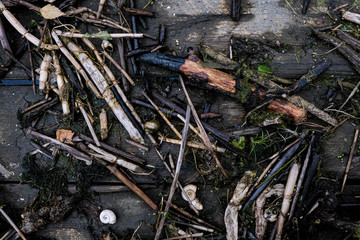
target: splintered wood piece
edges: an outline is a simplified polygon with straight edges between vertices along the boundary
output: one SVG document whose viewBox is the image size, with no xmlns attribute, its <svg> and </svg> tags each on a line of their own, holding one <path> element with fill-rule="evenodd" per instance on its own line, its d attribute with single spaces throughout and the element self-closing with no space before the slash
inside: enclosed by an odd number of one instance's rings
<svg viewBox="0 0 360 240">
<path fill-rule="evenodd" d="M 99 116 L 100 122 L 100 126 L 101 140 L 105 140 L 108 136 L 108 127 L 107 114 L 104 108 L 102 108 L 102 110 Z"/>
<path fill-rule="evenodd" d="M 280 99 L 275 99 L 267 106 L 267 110 L 285 115 L 289 120 L 293 121 L 298 122 L 301 120 L 305 120 L 306 111 L 303 109 L 287 101 Z"/>
<path fill-rule="evenodd" d="M 342 16 L 345 20 L 350 21 L 352 22 L 360 25 L 360 14 L 352 12 L 347 11 L 343 11 Z"/>
</svg>

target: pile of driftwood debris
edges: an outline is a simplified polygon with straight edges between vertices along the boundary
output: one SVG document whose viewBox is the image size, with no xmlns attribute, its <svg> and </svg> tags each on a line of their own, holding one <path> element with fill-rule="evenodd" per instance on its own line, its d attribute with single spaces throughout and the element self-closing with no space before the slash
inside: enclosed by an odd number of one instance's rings
<svg viewBox="0 0 360 240">
<path fill-rule="evenodd" d="M 199 49 L 188 48 L 186 57 L 173 55 L 165 45 L 166 25 L 160 24 L 158 32 L 151 35 L 138 32 L 136 22 L 146 25 L 146 18 L 155 16 L 155 12 L 135 8 L 134 0 L 113 2 L 100 1 L 97 10 L 77 6 L 76 1 L 40 1 L 9 0 L 0 2 L 2 21 L 6 19 L 25 41 L 19 46 L 12 46 L 7 39 L 7 34 L 0 20 L 0 35 L 2 48 L 8 59 L 0 71 L 2 78 L 14 63 L 20 65 L 31 79 L 34 94 L 44 95 L 44 99 L 19 111 L 19 119 L 29 142 L 36 149 L 24 157 L 23 181 L 30 182 L 39 189 L 39 196 L 22 212 L 22 223 L 14 223 L 0 205 L 0 211 L 12 228 L 1 230 L 1 239 L 26 238 L 49 223 L 62 221 L 75 206 L 81 209 L 92 219 L 100 219 L 103 224 L 114 224 L 117 218 L 111 210 L 101 211 L 88 197 L 87 192 L 94 175 L 106 175 L 105 169 L 114 175 L 148 205 L 159 216 L 153 226 L 155 239 L 245 239 L 301 239 L 311 234 L 310 222 L 319 221 L 335 227 L 349 236 L 360 234 L 358 224 L 339 218 L 336 213 L 338 193 L 343 192 L 351 165 L 356 160 L 359 129 L 355 133 L 343 180 L 339 188 L 329 180 L 316 178 L 321 155 L 317 146 L 318 140 L 351 118 L 358 122 L 359 110 L 358 94 L 360 83 L 339 85 L 352 89 L 344 102 L 337 103 L 330 109 L 322 109 L 298 95 L 332 65 L 326 57 L 296 82 L 274 77 L 267 65 L 252 64 L 253 60 L 264 62 L 284 46 L 278 42 L 268 42 L 238 38 L 231 39 L 230 58 L 200 43 Z M 228 204 L 224 213 L 224 228 L 205 220 L 200 211 L 205 207 L 196 195 L 197 187 L 192 184 L 184 185 L 179 179 L 187 148 L 209 153 L 206 161 L 214 162 L 209 172 L 223 185 L 230 184 L 234 190 L 232 197 L 229 193 Z M 247 111 L 244 123 L 239 129 L 230 133 L 222 131 L 207 123 L 207 119 L 218 118 L 220 114 L 209 112 L 208 105 L 202 114 L 198 113 L 188 92 L 188 85 L 237 98 Z M 172 177 L 171 187 L 160 200 L 150 198 L 132 179 L 131 174 L 154 177 L 155 168 L 144 159 L 106 143 L 107 136 L 116 131 L 114 121 L 121 123 L 121 135 L 127 135 L 126 143 L 144 152 L 154 150 Z M 360 75 L 360 42 L 357 36 L 339 26 L 312 30 L 316 37 L 334 46 L 333 50 L 343 55 Z M 177 73 L 185 103 L 169 98 L 167 89 L 153 89 L 145 72 L 140 71 L 139 65 L 155 65 Z M 31 32 L 11 12 L 20 5 L 28 11 L 34 11 L 42 17 Z M 71 165 L 79 175 L 77 194 L 70 194 L 64 184 L 68 179 L 60 163 Z M 344 20 L 359 24 L 360 14 L 347 11 L 345 5 L 333 10 L 332 14 L 341 16 Z M 166 142 L 180 146 L 177 156 L 167 155 L 161 152 L 161 145 Z M 247 163 L 234 172 L 223 163 L 235 158 Z M 63 116 L 60 122 L 41 124 L 46 115 L 59 114 L 59 108 Z M 189 206 L 185 211 L 172 201 L 177 190 Z M 240 1 L 233 1 L 232 17 L 235 21 L 240 19 Z M 109 4 L 118 15 L 107 16 L 101 12 L 105 4 Z M 18 60 L 26 50 L 29 57 L 30 68 Z M 88 26 L 98 26 L 105 30 L 89 33 L 84 30 Z M 148 38 L 152 45 L 139 46 L 140 38 Z M 0 164 L 1 174 L 7 179 L 10 173 Z M 109 232 L 104 238 L 117 240 L 116 233 Z M 212 60 L 211 68 L 208 61 L 202 61 L 199 56 Z M 3 85 L 17 85 L 9 79 Z M 136 90 L 139 98 L 132 97 L 131 92 Z M 145 117 L 150 111 L 154 118 Z M 51 162 L 44 167 L 41 161 Z M 145 110 L 146 114 L 140 114 L 139 109 Z M 115 60 L 113 51 L 119 56 Z M 138 239 L 133 233 L 132 239 Z"/>
</svg>

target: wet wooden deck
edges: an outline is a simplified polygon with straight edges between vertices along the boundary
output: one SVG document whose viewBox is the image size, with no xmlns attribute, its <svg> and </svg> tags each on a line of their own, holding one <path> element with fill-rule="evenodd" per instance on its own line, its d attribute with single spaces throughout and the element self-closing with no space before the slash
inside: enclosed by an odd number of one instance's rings
<svg viewBox="0 0 360 240">
<path fill-rule="evenodd" d="M 346 1 L 337 0 L 312 1 L 307 16 L 300 15 L 301 1 L 259 0 L 243 1 L 243 15 L 240 22 L 234 22 L 229 18 L 231 0 L 198 0 L 194 1 L 162 0 L 155 0 L 148 9 L 156 12 L 156 17 L 148 20 L 149 28 L 146 32 L 157 36 L 159 23 L 164 23 L 167 28 L 166 44 L 181 55 L 186 47 L 193 46 L 200 42 L 207 44 L 220 51 L 227 53 L 231 36 L 272 39 L 294 46 L 294 52 L 287 52 L 276 55 L 271 63 L 276 76 L 287 78 L 297 78 L 306 73 L 314 63 L 313 52 L 308 52 L 302 48 L 307 42 L 310 31 L 308 24 L 321 27 L 331 23 L 327 17 L 328 5 L 341 5 Z M 21 209 L 28 204 L 36 195 L 36 191 L 26 184 L 19 184 L 19 175 L 23 170 L 21 164 L 23 156 L 32 149 L 17 122 L 17 110 L 42 97 L 33 95 L 31 87 L 0 87 L 1 106 L 0 111 L 0 163 L 14 174 L 8 179 L 0 176 L 0 205 L 7 202 L 12 208 Z M 128 229 L 136 229 L 139 224 L 144 223 L 138 232 L 142 239 L 151 239 L 153 235 L 153 225 L 157 220 L 151 209 L 113 176 L 93 184 L 99 186 L 94 198 L 101 207 L 113 209 L 120 219 L 112 227 L 116 233 L 122 234 Z M 349 152 L 355 128 L 354 123 L 350 120 L 321 141 L 321 146 L 324 150 L 321 165 L 324 172 L 335 178 L 341 179 L 346 165 L 346 155 L 342 161 L 337 156 Z M 223 226 L 223 215 L 227 200 L 227 190 L 232 191 L 231 185 L 222 189 L 217 189 L 210 185 L 204 185 L 199 177 L 192 181 L 199 184 L 199 198 L 206 203 L 200 216 L 214 224 Z M 88 223 L 83 215 L 74 212 L 64 222 L 51 224 L 37 233 L 37 236 L 60 239 L 91 239 Z M 143 153 L 123 143 L 123 148 L 145 159 L 158 169 L 158 177 L 169 179 L 169 183 L 159 186 L 157 181 L 152 178 L 134 176 L 139 186 L 158 203 L 160 199 L 160 194 L 167 194 L 172 180 L 154 151 Z M 240 104 L 235 100 L 225 96 L 218 95 L 211 99 L 212 111 L 221 113 L 223 117 L 220 123 L 215 123 L 225 131 L 241 124 L 245 113 Z M 333 62 L 326 76 L 335 75 L 340 78 L 350 78 L 354 76 L 354 72 L 340 55 L 333 52 L 329 55 Z M 196 171 L 193 162 L 185 161 L 180 180 L 184 181 L 192 176 Z M 204 103 L 207 92 L 191 89 L 194 100 L 200 106 Z M 360 164 L 355 164 L 350 171 L 349 180 L 359 179 Z M 176 154 L 179 146 L 165 145 L 161 149 L 163 153 L 170 152 Z M 18 67 L 15 72 L 6 78 L 28 78 Z M 313 93 L 303 93 L 308 100 L 315 103 L 319 101 Z M 185 206 L 178 192 L 174 199 L 179 205 Z M 318 51 L 325 52 L 331 48 L 323 45 Z M 146 1 L 136 1 L 138 7 L 144 6 Z M 322 102 L 321 108 L 327 108 L 330 103 Z M 172 83 L 173 89 L 179 88 L 178 83 Z M 93 3 L 89 6 L 97 9 L 97 4 Z M 20 219 L 18 215 L 15 219 L 19 224 Z M 99 226 L 105 231 L 108 226 Z M 144 44 L 151 43 L 147 39 Z M 351 5 L 353 1 L 347 1 Z"/>
</svg>

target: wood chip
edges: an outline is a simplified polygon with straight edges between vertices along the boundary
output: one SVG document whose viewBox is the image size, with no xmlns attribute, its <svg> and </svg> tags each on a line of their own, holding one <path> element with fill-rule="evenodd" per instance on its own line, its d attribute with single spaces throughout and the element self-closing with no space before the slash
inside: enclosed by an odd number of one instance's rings
<svg viewBox="0 0 360 240">
<path fill-rule="evenodd" d="M 68 141 L 72 141 L 72 139 L 74 135 L 74 133 L 70 130 L 63 129 L 59 129 L 58 131 L 57 129 L 56 135 L 56 139 L 61 142 L 65 142 L 66 140 Z"/>
</svg>

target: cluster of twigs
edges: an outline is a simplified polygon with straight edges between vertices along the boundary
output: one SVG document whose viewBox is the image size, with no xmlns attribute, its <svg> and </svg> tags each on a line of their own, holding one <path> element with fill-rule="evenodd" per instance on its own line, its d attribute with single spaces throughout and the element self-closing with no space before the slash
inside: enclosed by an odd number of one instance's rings
<svg viewBox="0 0 360 240">
<path fill-rule="evenodd" d="M 234 135 L 252 135 L 259 132 L 260 128 L 252 127 L 229 134 L 218 130 L 207 123 L 205 118 L 220 116 L 216 114 L 205 114 L 203 120 L 199 117 L 185 86 L 185 82 L 200 87 L 218 91 L 234 97 L 242 94 L 238 81 L 231 75 L 213 68 L 206 67 L 191 48 L 186 58 L 161 53 L 156 51 L 163 48 L 166 27 L 162 25 L 155 45 L 143 48 L 139 46 L 138 38 L 147 37 L 154 40 L 152 36 L 137 32 L 136 19 L 143 21 L 143 17 L 153 17 L 155 13 L 147 10 L 136 9 L 132 0 L 129 7 L 123 7 L 123 1 L 119 1 L 119 10 L 120 22 L 102 14 L 105 2 L 101 0 L 97 11 L 84 7 L 76 8 L 69 6 L 66 10 L 49 4 L 41 8 L 22 0 L 17 2 L 43 15 L 46 21 L 43 28 L 39 26 L 41 35 L 37 37 L 25 29 L 1 0 L 0 9 L 6 19 L 28 41 L 14 55 L 0 21 L 0 43 L 10 59 L 0 73 L 2 77 L 26 46 L 33 52 L 40 53 L 42 57 L 38 76 L 38 92 L 45 96 L 44 100 L 30 106 L 20 112 L 22 127 L 28 127 L 27 136 L 35 141 L 30 142 L 45 158 L 54 159 L 60 150 L 69 153 L 73 158 L 84 162 L 88 165 L 96 163 L 104 166 L 148 205 L 158 216 L 155 239 L 161 238 L 165 224 L 185 225 L 192 229 L 191 233 L 177 232 L 178 236 L 169 239 L 193 238 L 203 236 L 205 232 L 222 232 L 219 228 L 201 219 L 195 193 L 189 193 L 179 179 L 186 148 L 190 147 L 209 151 L 217 167 L 230 183 L 232 180 L 216 153 L 230 152 L 244 156 L 231 142 Z M 247 171 L 237 185 L 225 213 L 226 239 L 239 239 L 239 232 L 258 239 L 265 239 L 268 222 L 274 222 L 270 239 L 282 239 L 284 235 L 290 236 L 289 229 L 305 219 L 317 206 L 311 206 L 306 197 L 319 162 L 319 155 L 314 151 L 315 135 L 308 141 L 309 145 L 303 144 L 310 138 L 306 129 L 297 139 L 266 160 L 272 160 L 255 181 L 256 173 Z M 201 49 L 214 59 L 233 69 L 238 69 L 242 77 L 251 82 L 248 95 L 255 96 L 260 104 L 248 113 L 244 125 L 250 115 L 264 107 L 300 125 L 305 122 L 310 113 L 332 127 L 340 125 L 337 119 L 296 94 L 329 68 L 332 63 L 326 59 L 312 69 L 293 85 L 285 88 L 276 83 L 276 78 L 268 75 L 261 74 L 234 60 L 212 50 L 207 46 L 202 45 Z M 126 142 L 145 151 L 152 149 L 156 152 L 173 179 L 167 199 L 158 204 L 132 181 L 128 174 L 150 175 L 154 169 L 145 160 L 102 142 L 108 137 L 109 129 L 108 114 L 105 109 L 109 109 L 127 132 L 130 138 Z M 141 95 L 147 102 L 137 99 L 129 99 L 129 90 L 139 84 L 132 78 L 138 71 L 135 55 L 139 56 L 140 61 L 167 68 L 180 74 L 179 79 L 187 104 L 186 110 L 170 99 L 146 86 L 146 90 L 142 89 Z M 84 119 L 92 138 L 66 129 L 58 129 L 55 138 L 40 132 L 37 128 L 38 118 L 60 101 L 63 115 L 75 117 L 75 112 L 79 111 Z M 354 49 L 360 50 L 360 41 L 337 28 L 335 37 L 314 29 L 317 37 L 335 46 L 337 50 L 347 58 L 357 72 L 360 73 L 360 57 Z M 132 104 L 139 105 L 155 111 L 161 117 L 173 134 L 174 139 L 159 133 L 158 137 L 152 136 L 159 128 L 149 122 L 145 123 Z M 83 33 L 73 26 L 59 23 L 69 18 L 113 29 L 118 32 Z M 160 142 L 168 142 L 180 145 L 177 161 L 173 160 L 170 154 L 168 160 L 159 150 Z M 244 223 L 239 223 L 239 216 L 247 214 L 255 201 L 255 236 Z M 173 204 L 173 196 L 178 186 L 194 215 Z M 102 108 L 101 114 L 94 112 L 90 101 L 92 94 L 106 102 L 109 108 Z M 274 196 L 283 200 L 276 205 L 280 211 L 268 213 L 265 217 L 267 201 Z M 354 139 L 341 190 L 343 192 L 359 132 L 357 129 Z M 34 92 L 36 92 L 36 80 L 32 53 L 30 53 L 31 69 L 24 67 L 33 81 Z M 240 17 L 240 1 L 232 1 L 232 18 L 237 21 Z M 120 57 L 118 62 L 111 55 L 114 46 L 107 40 L 116 38 L 117 47 Z M 342 14 L 344 19 L 358 23 L 359 17 L 344 10 Z M 185 125 L 181 134 L 169 116 L 177 117 Z M 20 237 L 25 240 L 23 225 L 19 230 L 11 220 L 6 217 Z M 358 90 L 360 81 L 342 105 L 339 111 L 347 104 Z M 281 123 L 278 118 L 262 123 L 261 127 Z M 188 141 L 189 129 L 202 141 Z M 118 80 L 107 61 L 121 73 L 121 81 Z M 103 39 L 102 50 L 98 49 L 92 39 Z M 94 117 L 100 118 L 100 134 L 94 126 Z M 131 27 L 126 21 L 123 11 L 131 15 Z M 288 174 L 285 186 L 277 182 Z M 127 69 L 126 59 L 130 61 L 132 69 Z M 173 221 L 170 217 L 183 220 L 187 223 Z M 216 146 L 214 139 L 218 141 L 223 146 Z M 155 100 L 167 107 L 158 106 Z M 0 208 L 2 215 L 7 214 Z M 51 81 L 53 72 L 55 81 Z M 306 156 L 302 153 L 307 150 Z"/>
</svg>

